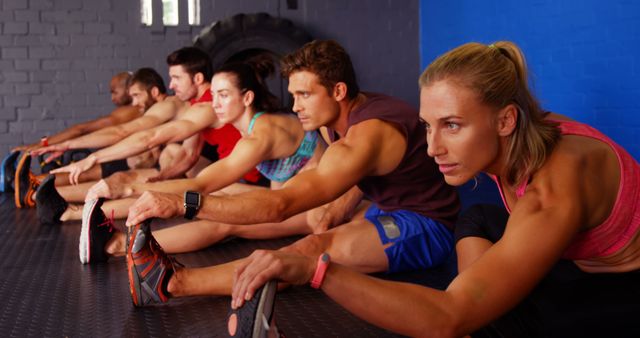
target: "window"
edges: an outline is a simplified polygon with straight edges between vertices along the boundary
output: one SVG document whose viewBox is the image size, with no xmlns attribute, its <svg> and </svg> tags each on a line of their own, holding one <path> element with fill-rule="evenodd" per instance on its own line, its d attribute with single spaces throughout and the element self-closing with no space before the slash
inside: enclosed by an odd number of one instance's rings
<svg viewBox="0 0 640 338">
<path fill-rule="evenodd" d="M 143 25 L 147 26 L 151 26 L 152 24 L 153 19 L 152 6 L 152 0 L 141 0 L 141 21 Z"/>
<path fill-rule="evenodd" d="M 188 15 L 189 25 L 200 25 L 200 0 L 189 0 L 188 5 Z"/>
<path fill-rule="evenodd" d="M 188 25 L 200 25 L 200 0 L 162 0 L 162 24 L 165 26 L 179 26 L 179 1 L 187 1 L 188 17 Z M 151 26 L 153 23 L 153 0 L 141 0 L 141 21 L 144 26 Z"/>
<path fill-rule="evenodd" d="M 178 0 L 162 0 L 163 12 L 163 24 L 166 26 L 177 26 L 179 22 Z"/>
</svg>

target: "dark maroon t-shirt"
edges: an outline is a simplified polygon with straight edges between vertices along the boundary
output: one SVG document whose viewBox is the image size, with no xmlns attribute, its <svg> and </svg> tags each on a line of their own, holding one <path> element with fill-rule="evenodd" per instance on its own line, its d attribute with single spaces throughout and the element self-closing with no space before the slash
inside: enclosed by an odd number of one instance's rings
<svg viewBox="0 0 640 338">
<path fill-rule="evenodd" d="M 364 93 L 367 98 L 365 102 L 349 113 L 348 127 L 370 119 L 377 119 L 394 124 L 403 134 L 407 142 L 407 149 L 399 165 L 391 172 L 382 176 L 368 176 L 359 181 L 358 186 L 370 200 L 376 204 L 382 211 L 407 210 L 424 215 L 441 222 L 448 226 L 452 227 L 460 207 L 458 196 L 455 188 L 447 184 L 433 159 L 427 155 L 426 132 L 425 126 L 419 119 L 418 111 L 408 104 L 396 98 L 374 93 Z M 335 131 L 330 129 L 329 136 L 333 142 L 339 137 Z"/>
</svg>

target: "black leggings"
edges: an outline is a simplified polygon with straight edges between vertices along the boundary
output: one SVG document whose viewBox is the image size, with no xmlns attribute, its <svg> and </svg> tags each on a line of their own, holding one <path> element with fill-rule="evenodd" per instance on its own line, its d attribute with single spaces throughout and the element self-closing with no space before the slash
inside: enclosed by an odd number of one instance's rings
<svg viewBox="0 0 640 338">
<path fill-rule="evenodd" d="M 640 337 L 640 270 L 624 273 L 587 273 L 580 270 L 571 260 L 560 260 L 536 287 L 529 296 L 513 309 L 486 327 L 472 334 L 473 337 Z M 495 205 L 474 205 L 466 210 L 459 219 L 455 229 L 456 241 L 469 236 L 485 238 L 494 243 L 502 237 L 509 215 L 503 207 Z"/>
</svg>

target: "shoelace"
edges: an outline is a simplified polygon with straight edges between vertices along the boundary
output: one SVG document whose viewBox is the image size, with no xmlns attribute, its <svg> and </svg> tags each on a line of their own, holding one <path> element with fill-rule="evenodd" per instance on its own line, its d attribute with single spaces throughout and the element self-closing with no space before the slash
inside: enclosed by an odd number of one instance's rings
<svg viewBox="0 0 640 338">
<path fill-rule="evenodd" d="M 108 226 L 109 228 L 109 232 L 113 232 L 114 228 L 115 217 L 114 216 L 114 209 L 112 209 L 111 212 L 111 216 L 106 218 L 104 222 L 100 224 L 98 224 L 98 227 L 104 226 Z"/>
</svg>

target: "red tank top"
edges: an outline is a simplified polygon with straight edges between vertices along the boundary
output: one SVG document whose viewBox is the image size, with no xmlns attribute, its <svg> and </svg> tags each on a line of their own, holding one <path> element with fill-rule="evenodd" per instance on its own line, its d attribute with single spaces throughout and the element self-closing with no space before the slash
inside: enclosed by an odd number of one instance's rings
<svg viewBox="0 0 640 338">
<path fill-rule="evenodd" d="M 219 129 L 211 128 L 207 128 L 202 131 L 201 134 L 207 143 L 213 146 L 217 146 L 218 159 L 226 158 L 232 151 L 241 136 L 240 132 L 235 127 L 230 124 L 226 124 Z M 252 183 L 256 183 L 261 179 L 261 174 L 254 168 L 242 177 L 247 181 Z M 211 93 L 208 89 L 200 98 L 191 100 L 190 103 L 192 104 L 204 102 L 212 102 L 212 97 Z"/>
</svg>

